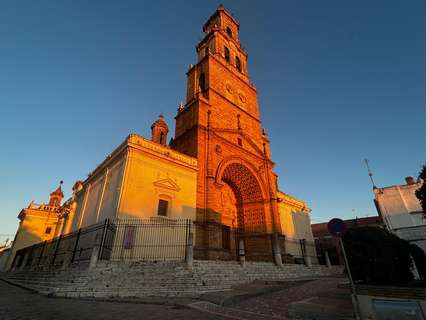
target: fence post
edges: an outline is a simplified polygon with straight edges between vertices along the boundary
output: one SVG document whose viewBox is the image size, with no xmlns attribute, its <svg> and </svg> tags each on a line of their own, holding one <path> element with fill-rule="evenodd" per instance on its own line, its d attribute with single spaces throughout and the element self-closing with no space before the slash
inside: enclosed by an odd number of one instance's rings
<svg viewBox="0 0 426 320">
<path fill-rule="evenodd" d="M 32 262 L 32 257 L 34 249 L 34 246 L 36 245 L 32 245 L 31 248 L 30 252 L 27 259 L 26 259 L 24 267 L 28 267 L 26 266 L 30 265 L 28 264 Z"/>
<path fill-rule="evenodd" d="M 282 266 L 282 259 L 281 252 L 278 239 L 278 233 L 276 232 L 275 231 L 272 235 L 272 247 L 273 251 L 274 259 L 275 264 L 280 267 Z"/>
<path fill-rule="evenodd" d="M 72 254 L 71 263 L 71 265 L 74 261 L 76 252 L 78 245 L 79 240 L 81 232 L 81 228 L 79 228 L 77 233 L 76 240 L 73 250 Z"/>
<path fill-rule="evenodd" d="M 242 267 L 244 267 L 245 263 L 245 253 L 244 240 L 243 238 L 239 238 L 239 261 Z"/>
<path fill-rule="evenodd" d="M 186 246 L 186 252 L 185 259 L 186 265 L 190 268 L 192 268 L 193 264 L 193 234 L 191 230 L 191 225 L 192 221 L 189 221 L 188 228 L 188 236 Z"/>
<path fill-rule="evenodd" d="M 51 264 L 54 265 L 54 264 L 57 254 L 59 248 L 60 242 L 62 238 L 62 234 L 61 234 L 58 239 L 55 249 L 52 260 Z"/>
<path fill-rule="evenodd" d="M 105 244 L 106 236 L 106 235 L 108 231 L 109 223 L 109 219 L 108 217 L 105 221 L 103 231 L 102 236 L 99 253 L 98 260 L 102 260 L 103 253 Z"/>
<path fill-rule="evenodd" d="M 25 265 L 28 258 L 28 253 L 26 249 L 24 249 L 23 253 L 24 251 L 24 253 L 21 259 L 21 261 L 19 269 L 21 269 L 21 270 L 25 268 Z"/>
<path fill-rule="evenodd" d="M 43 255 L 47 240 L 45 240 L 43 244 L 42 249 L 40 253 L 40 254 L 37 265 L 40 265 L 41 260 Z"/>
<path fill-rule="evenodd" d="M 89 264 L 89 268 L 93 268 L 96 267 L 98 261 L 100 256 L 101 251 L 101 247 L 103 244 L 103 240 L 108 222 L 108 219 L 106 219 L 104 224 L 103 225 L 101 238 L 99 243 L 95 236 L 95 242 L 93 246 Z"/>
<path fill-rule="evenodd" d="M 325 254 L 324 252 L 326 265 L 328 268 L 331 268 L 331 262 L 329 257 L 328 250 L 325 250 Z"/>
<path fill-rule="evenodd" d="M 311 256 L 307 255 L 306 254 L 305 262 L 307 267 L 310 267 L 308 268 L 312 267 L 312 263 Z"/>
</svg>

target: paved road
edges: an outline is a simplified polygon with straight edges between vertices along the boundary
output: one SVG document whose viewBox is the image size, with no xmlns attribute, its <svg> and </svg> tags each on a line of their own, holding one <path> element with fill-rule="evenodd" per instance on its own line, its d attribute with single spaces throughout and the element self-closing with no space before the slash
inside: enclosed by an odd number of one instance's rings
<svg viewBox="0 0 426 320">
<path fill-rule="evenodd" d="M 0 320 L 77 320 L 95 319 L 110 320 L 115 319 L 124 320 L 141 319 L 145 320 L 158 319 L 189 319 L 194 320 L 198 319 L 215 320 L 225 319 L 212 314 L 203 313 L 191 309 L 160 305 L 108 302 L 67 299 L 50 298 L 33 293 L 21 288 L 15 287 L 0 280 Z"/>
<path fill-rule="evenodd" d="M 247 299 L 236 304 L 232 307 L 245 311 L 253 312 L 276 317 L 288 317 L 289 310 L 293 303 L 301 302 L 310 299 L 314 302 L 311 306 L 319 306 L 312 311 L 318 316 L 324 315 L 321 310 L 326 309 L 333 308 L 332 312 L 340 312 L 352 314 L 352 303 L 348 289 L 340 289 L 336 286 L 342 282 L 343 278 L 327 278 L 307 282 L 292 286 L 284 290 L 262 295 L 257 297 Z"/>
</svg>

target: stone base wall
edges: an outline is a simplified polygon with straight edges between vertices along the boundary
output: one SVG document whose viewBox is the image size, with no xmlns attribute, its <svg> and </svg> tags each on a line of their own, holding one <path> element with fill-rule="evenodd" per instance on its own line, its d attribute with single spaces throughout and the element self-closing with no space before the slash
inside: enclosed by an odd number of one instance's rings
<svg viewBox="0 0 426 320">
<path fill-rule="evenodd" d="M 304 277 L 316 277 L 342 274 L 342 269 L 338 267 L 328 268 L 316 265 L 311 268 L 301 265 L 290 264 L 278 267 L 268 262 L 246 262 L 244 267 L 234 261 L 205 261 L 195 260 L 191 269 L 185 263 L 168 261 L 160 262 L 134 262 L 130 263 L 118 262 L 99 262 L 95 268 L 90 269 L 83 265 L 75 266 L 60 270 L 26 271 L 16 271 L 2 275 L 6 280 L 37 291 L 40 293 L 63 297 L 123 298 L 164 297 L 191 297 L 195 298 L 207 292 L 231 289 L 234 285 L 251 282 L 255 280 L 281 281 Z"/>
</svg>

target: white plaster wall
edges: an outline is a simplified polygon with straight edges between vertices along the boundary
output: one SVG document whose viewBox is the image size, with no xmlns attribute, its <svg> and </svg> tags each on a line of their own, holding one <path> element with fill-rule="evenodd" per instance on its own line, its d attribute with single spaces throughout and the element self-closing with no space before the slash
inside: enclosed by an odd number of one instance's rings
<svg viewBox="0 0 426 320">
<path fill-rule="evenodd" d="M 425 221 L 422 214 L 416 213 L 417 212 L 422 211 L 419 200 L 415 197 L 415 192 L 420 186 L 420 184 L 415 184 L 411 185 L 407 185 L 384 188 L 375 189 L 376 196 L 381 212 L 385 219 L 388 226 L 392 229 L 421 225 L 425 225 Z"/>
</svg>

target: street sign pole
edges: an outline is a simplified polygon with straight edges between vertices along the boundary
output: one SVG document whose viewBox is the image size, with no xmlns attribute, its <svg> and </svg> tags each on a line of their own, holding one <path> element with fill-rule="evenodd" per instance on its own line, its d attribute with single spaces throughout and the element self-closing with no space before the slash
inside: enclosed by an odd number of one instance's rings
<svg viewBox="0 0 426 320">
<path fill-rule="evenodd" d="M 344 221 L 335 217 L 334 219 L 330 220 L 328 224 L 328 231 L 339 239 L 339 243 L 343 256 L 346 269 L 348 274 L 353 300 L 354 309 L 355 317 L 358 320 L 362 319 L 361 318 L 358 299 L 350 268 L 347 257 L 342 237 L 346 230 L 346 225 Z"/>
<path fill-rule="evenodd" d="M 339 242 L 342 252 L 345 264 L 345 265 L 348 275 L 350 281 L 351 289 L 354 299 L 355 310 L 355 315 L 356 319 L 361 319 L 360 315 L 358 297 L 357 298 L 356 288 L 354 284 L 351 272 L 346 253 L 344 245 L 342 239 L 343 238 L 339 236 Z"/>
</svg>

